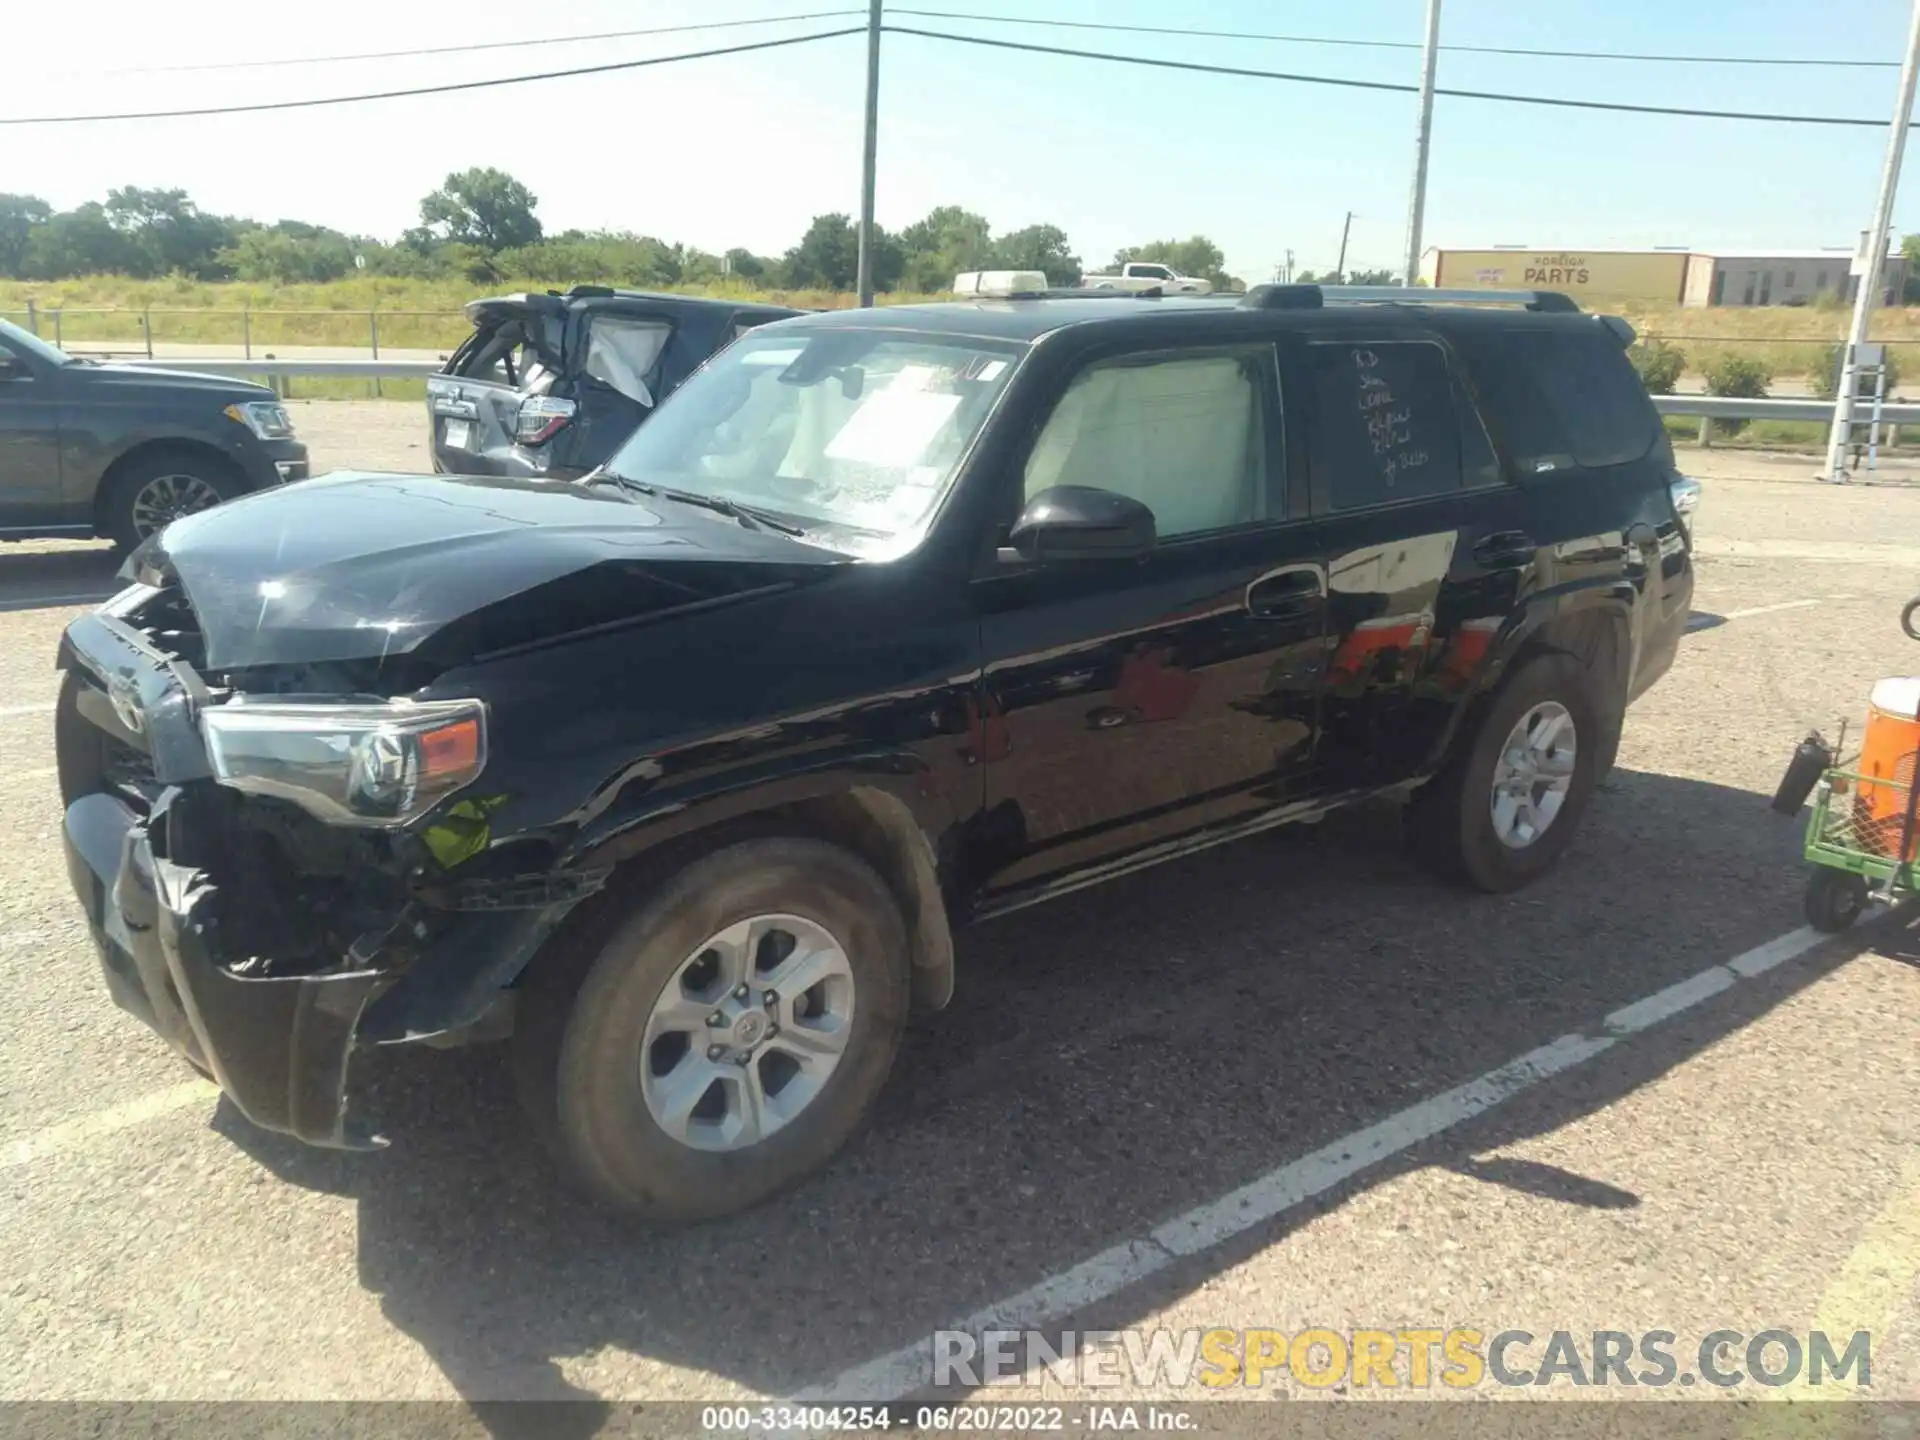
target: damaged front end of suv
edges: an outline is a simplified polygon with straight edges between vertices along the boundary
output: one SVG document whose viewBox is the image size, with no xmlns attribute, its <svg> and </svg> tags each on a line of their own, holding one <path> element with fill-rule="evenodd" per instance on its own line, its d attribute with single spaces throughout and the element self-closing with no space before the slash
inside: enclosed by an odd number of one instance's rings
<svg viewBox="0 0 1920 1440">
<path fill-rule="evenodd" d="M 765 591 L 768 555 L 788 539 L 709 524 L 690 536 L 614 492 L 472 477 L 341 476 L 218 509 L 172 526 L 129 558 L 120 595 L 70 626 L 61 643 L 56 739 L 67 865 L 96 942 L 111 995 L 217 1083 L 251 1121 L 312 1143 L 359 1149 L 382 1141 L 348 1106 L 350 1058 L 362 1046 L 491 1038 L 511 1025 L 511 984 L 571 910 L 604 884 L 609 868 L 570 848 L 573 814 L 613 766 L 591 743 L 524 743 L 556 731 L 554 695 L 522 678 L 507 698 L 488 695 L 488 657 L 526 655 L 577 637 Z M 518 761 L 490 752 L 503 732 L 520 736 Z M 565 660 L 550 671 L 554 688 L 568 683 Z"/>
<path fill-rule="evenodd" d="M 358 1149 L 380 1141 L 347 1119 L 348 1058 L 356 1046 L 471 1034 L 498 1011 L 502 980 L 518 972 L 569 909 L 602 878 L 588 870 L 561 877 L 466 874 L 453 883 L 449 868 L 485 849 L 490 796 L 467 794 L 426 828 L 408 828 L 441 801 L 466 788 L 484 771 L 488 714 L 482 701 L 279 695 L 262 700 L 196 668 L 178 586 L 134 586 L 103 611 L 74 623 L 64 641 L 57 735 L 69 870 L 95 933 L 111 995 L 217 1082 L 251 1121 L 313 1143 Z"/>
</svg>

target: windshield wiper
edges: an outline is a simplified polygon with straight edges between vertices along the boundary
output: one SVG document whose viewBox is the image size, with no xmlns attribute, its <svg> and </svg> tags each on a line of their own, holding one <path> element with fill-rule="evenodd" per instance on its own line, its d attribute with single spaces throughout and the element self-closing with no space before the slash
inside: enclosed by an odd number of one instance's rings
<svg viewBox="0 0 1920 1440">
<path fill-rule="evenodd" d="M 796 537 L 806 534 L 804 528 L 783 520 L 764 510 L 725 497 L 678 490 L 639 481 L 604 469 L 590 478 L 592 482 L 608 480 L 628 492 L 651 497 L 658 496 L 705 508 L 732 518 L 748 529 L 765 528 Z"/>
</svg>

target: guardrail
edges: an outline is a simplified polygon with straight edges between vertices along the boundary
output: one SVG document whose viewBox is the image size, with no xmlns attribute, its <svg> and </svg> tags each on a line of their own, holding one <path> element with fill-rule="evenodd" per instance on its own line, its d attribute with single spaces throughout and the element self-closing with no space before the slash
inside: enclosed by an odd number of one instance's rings
<svg viewBox="0 0 1920 1440">
<path fill-rule="evenodd" d="M 149 359 L 135 357 L 115 362 L 143 368 L 158 368 L 224 376 L 263 379 L 282 397 L 291 396 L 293 378 L 373 379 L 376 394 L 381 379 L 427 377 L 442 372 L 441 362 L 413 360 L 355 360 L 203 359 L 199 358 Z"/>
<path fill-rule="evenodd" d="M 1836 402 L 1812 397 L 1752 399 L 1701 395 L 1657 395 L 1653 397 L 1656 410 L 1665 415 L 1729 419 L 1766 419 L 1831 423 Z M 1883 424 L 1920 424 L 1920 402 L 1882 402 L 1880 413 Z M 1864 423 L 1868 413 L 1868 405 L 1856 404 L 1855 417 Z"/>
</svg>

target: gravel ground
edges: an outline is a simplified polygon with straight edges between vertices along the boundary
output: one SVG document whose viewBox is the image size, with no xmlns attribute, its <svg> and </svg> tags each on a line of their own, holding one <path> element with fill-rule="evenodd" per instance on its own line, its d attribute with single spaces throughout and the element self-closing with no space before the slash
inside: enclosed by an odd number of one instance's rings
<svg viewBox="0 0 1920 1440">
<path fill-rule="evenodd" d="M 0 974 L 11 1028 L 0 1058 L 0 1399 L 689 1401 L 780 1394 L 833 1377 L 1148 1234 L 1161 1223 L 1564 1035 L 1605 1033 L 1603 1016 L 1799 926 L 1799 827 L 1765 808 L 1791 747 L 1807 727 L 1859 714 L 1872 679 L 1920 667 L 1894 620 L 1920 569 L 1920 498 L 1899 487 L 1817 487 L 1807 461 L 1713 452 L 1692 467 L 1706 479 L 1695 628 L 1674 671 L 1633 710 L 1616 772 L 1561 870 L 1520 895 L 1472 898 L 1434 886 L 1402 857 L 1390 816 L 1353 813 L 1181 861 L 968 931 L 954 1007 L 912 1035 L 874 1124 L 828 1171 L 778 1202 L 729 1222 L 675 1232 L 634 1230 L 589 1210 L 559 1189 L 517 1115 L 495 1050 L 382 1054 L 368 1080 L 400 1143 L 373 1156 L 306 1150 L 251 1130 L 105 997 L 61 867 L 47 713 L 58 630 L 111 581 L 98 547 L 41 546 L 0 553 Z M 1920 1251 L 1920 942 L 1897 919 L 1813 949 L 1278 1214 L 1061 1318 L 1070 1327 L 1449 1327 L 1534 1333 L 1511 1357 L 1533 1368 L 1551 1331 L 1672 1330 L 1685 1370 L 1711 1330 L 1872 1329 L 1874 1398 L 1920 1398 L 1914 1278 Z M 319 467 L 419 468 L 424 459 L 419 406 L 333 402 L 298 407 Z M 634 1412 L 585 1404 L 543 1433 L 590 1434 Z M 1047 1384 L 1024 1393 L 1079 1406 L 1154 1396 Z M 1320 1395 L 1283 1372 L 1236 1396 Z M 527 1433 L 485 1409 L 458 1413 L 491 1434 Z"/>
</svg>

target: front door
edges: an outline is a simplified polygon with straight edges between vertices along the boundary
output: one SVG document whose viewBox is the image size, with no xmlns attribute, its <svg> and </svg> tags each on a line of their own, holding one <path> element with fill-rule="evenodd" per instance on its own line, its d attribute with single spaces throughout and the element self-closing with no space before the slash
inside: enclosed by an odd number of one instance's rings
<svg viewBox="0 0 1920 1440">
<path fill-rule="evenodd" d="M 56 390 L 60 383 L 59 367 L 0 342 L 0 529 L 53 525 L 64 521 L 58 416 L 60 407 Z"/>
<path fill-rule="evenodd" d="M 1145 561 L 1013 568 L 976 581 L 985 661 L 980 750 L 986 766 L 988 892 L 1059 883 L 1141 848 L 1250 818 L 1292 797 L 1313 754 L 1326 586 L 1302 495 L 1290 493 L 1276 365 L 1272 346 L 1162 350 L 1097 358 L 1069 378 L 1024 463 L 1024 499 L 1057 485 L 1086 485 L 1128 494 L 1156 513 L 1157 548 Z"/>
</svg>

